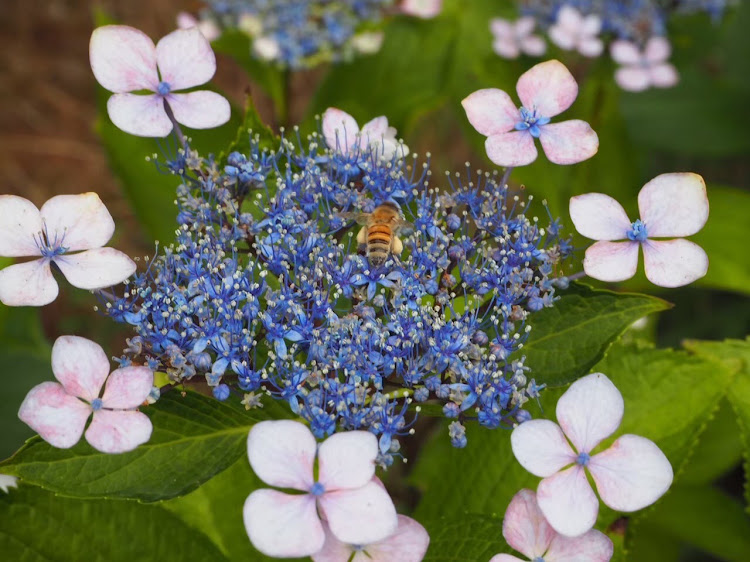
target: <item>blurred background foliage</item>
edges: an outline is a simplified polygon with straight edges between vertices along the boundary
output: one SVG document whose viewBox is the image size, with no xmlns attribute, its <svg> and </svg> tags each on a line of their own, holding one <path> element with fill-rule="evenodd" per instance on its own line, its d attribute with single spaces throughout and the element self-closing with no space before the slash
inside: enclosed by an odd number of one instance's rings
<svg viewBox="0 0 750 562">
<path fill-rule="evenodd" d="M 705 16 L 676 18 L 669 29 L 681 82 L 676 88 L 635 94 L 620 91 L 613 80 L 614 63 L 606 57 L 591 60 L 550 47 L 546 58 L 560 58 L 580 81 L 580 97 L 564 117 L 587 119 L 600 136 L 600 152 L 591 160 L 569 167 L 552 166 L 544 157 L 511 175 L 511 186 L 534 196 L 536 213 L 545 213 L 540 200 L 572 231 L 566 205 L 571 195 L 594 191 L 607 192 L 635 216 L 637 194 L 642 185 L 657 174 L 676 171 L 700 172 L 707 182 L 711 212 L 707 227 L 693 239 L 709 252 L 709 274 L 691 287 L 666 292 L 647 284 L 642 274 L 627 283 L 608 288 L 650 292 L 676 304 L 625 336 L 603 361 L 628 401 L 633 384 L 633 424 L 663 424 L 666 439 L 685 402 L 693 405 L 694 440 L 665 448 L 678 473 L 675 487 L 665 500 L 626 523 L 638 531 L 627 545 L 630 560 L 750 560 L 749 523 L 743 498 L 742 437 L 742 400 L 750 402 L 750 355 L 742 342 L 720 346 L 687 340 L 743 339 L 750 330 L 750 288 L 750 132 L 750 2 L 740 2 L 717 24 Z M 0 167 L 4 176 L 3 191 L 24 196 L 39 204 L 58 193 L 99 192 L 119 226 L 113 244 L 134 256 L 153 255 L 155 241 L 168 242 L 173 234 L 175 180 L 144 157 L 176 150 L 173 144 L 128 136 L 112 126 L 103 109 L 108 94 L 96 86 L 88 68 L 87 46 L 91 28 L 105 16 L 143 29 L 154 38 L 171 31 L 177 11 L 200 7 L 186 0 L 88 2 L 71 0 L 8 0 L 0 27 L 5 49 L 1 49 Z M 469 126 L 459 101 L 483 86 L 514 92 L 518 76 L 538 61 L 526 58 L 508 62 L 493 54 L 488 23 L 492 17 L 514 17 L 515 7 L 510 0 L 446 0 L 443 14 L 435 20 L 395 17 L 387 23 L 382 51 L 354 62 L 290 74 L 251 59 L 248 39 L 238 33 L 227 33 L 213 44 L 219 56 L 219 71 L 213 85 L 234 101 L 233 121 L 218 130 L 191 133 L 196 148 L 219 155 L 236 137 L 248 93 L 264 121 L 277 130 L 298 124 L 303 132 L 318 129 L 317 115 L 332 105 L 348 111 L 361 123 L 384 114 L 413 151 L 431 162 L 434 186 L 441 186 L 443 170 L 462 172 L 467 161 L 475 168 L 494 170 L 484 153 L 483 138 Z M 31 433 L 15 416 L 27 389 L 49 378 L 49 343 L 64 332 L 90 337 L 118 356 L 129 331 L 96 315 L 94 296 L 64 289 L 58 302 L 42 310 L 0 308 L 0 364 L 4 366 L 4 399 L 0 411 L 0 458 L 7 458 Z M 445 510 L 489 511 L 467 499 L 478 483 L 472 477 L 453 481 L 441 471 L 508 462 L 508 436 L 471 428 L 467 451 L 451 450 L 441 424 L 425 419 L 422 436 L 435 426 L 435 438 L 410 476 L 413 486 L 399 492 L 405 503 L 414 505 L 419 495 L 445 481 L 444 496 L 429 496 Z M 228 493 L 238 479 L 254 479 L 245 463 L 240 463 L 197 491 L 164 504 L 165 509 L 190 524 L 199 514 L 212 523 L 203 529 L 230 559 L 252 555 L 237 520 L 230 532 L 213 520 L 224 509 L 237 509 L 246 495 Z M 497 523 L 478 516 L 467 516 L 460 532 L 491 551 L 500 540 Z M 456 529 L 440 519 L 425 522 L 438 546 L 454 539 Z M 509 498 L 488 492 L 481 501 L 495 500 L 493 512 L 500 518 Z M 578 272 L 586 241 L 576 237 L 578 251 L 568 272 Z M 605 515 L 605 527 L 616 537 L 625 524 Z M 559 391 L 548 392 L 542 403 L 550 413 Z M 638 395 L 636 377 L 652 388 Z M 641 406 L 645 395 L 652 397 L 652 411 Z M 520 485 L 533 485 L 508 467 Z M 672 372 L 689 372 L 692 377 L 670 378 Z M 416 515 L 430 511 L 422 501 Z M 393 471 L 394 484 L 405 468 Z"/>
</svg>

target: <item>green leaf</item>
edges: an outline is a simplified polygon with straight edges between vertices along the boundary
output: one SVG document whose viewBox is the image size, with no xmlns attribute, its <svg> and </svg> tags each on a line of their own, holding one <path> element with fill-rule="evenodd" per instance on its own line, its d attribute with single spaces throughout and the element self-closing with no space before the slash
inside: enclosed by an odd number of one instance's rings
<svg viewBox="0 0 750 562">
<path fill-rule="evenodd" d="M 502 519 L 494 516 L 461 512 L 453 513 L 448 517 L 440 517 L 420 522 L 424 525 L 430 536 L 430 545 L 423 562 L 462 562 L 470 560 L 484 561 L 501 552 L 512 553 L 502 536 Z"/>
<path fill-rule="evenodd" d="M 182 522 L 168 511 L 160 507 L 124 501 L 80 500 L 62 498 L 41 489 L 22 484 L 18 489 L 11 490 L 9 494 L 0 493 L 0 549 L 4 560 L 31 562 L 55 560 L 95 560 L 111 562 L 131 562 L 135 560 L 158 560 L 164 562 L 189 560 L 222 561 L 229 560 L 198 530 L 192 529 L 187 533 Z"/>
<path fill-rule="evenodd" d="M 287 416 L 285 409 L 277 402 L 268 400 L 263 409 L 246 412 L 239 408 L 193 392 L 188 392 L 183 396 L 175 389 L 162 397 L 156 404 L 141 409 L 150 417 L 155 428 L 150 441 L 131 452 L 117 455 L 103 454 L 92 448 L 84 439 L 70 450 L 56 449 L 37 437 L 32 439 L 10 459 L 0 464 L 0 472 L 17 476 L 24 481 L 66 496 L 82 498 L 131 498 L 149 502 L 171 498 L 188 493 L 234 463 L 246 453 L 245 441 L 250 428 L 259 421 Z"/>
<path fill-rule="evenodd" d="M 669 308 L 669 304 L 662 300 L 645 295 L 612 292 L 604 290 L 595 290 L 581 284 L 573 284 L 569 290 L 565 291 L 552 308 L 546 308 L 532 315 L 531 320 L 532 329 L 528 340 L 520 352 L 527 356 L 526 365 L 531 368 L 532 376 L 539 382 L 543 382 L 550 386 L 560 386 L 572 381 L 587 373 L 592 366 L 603 357 L 607 349 L 632 323 L 646 315 Z"/>
<path fill-rule="evenodd" d="M 258 114 L 252 99 L 248 94 L 246 100 L 244 118 L 241 125 L 238 129 L 235 139 L 230 146 L 225 152 L 226 154 L 236 151 L 247 155 L 250 151 L 250 139 L 252 136 L 259 145 L 261 149 L 275 151 L 279 148 L 280 142 L 280 138 L 274 134 L 272 130 L 263 122 Z"/>
</svg>

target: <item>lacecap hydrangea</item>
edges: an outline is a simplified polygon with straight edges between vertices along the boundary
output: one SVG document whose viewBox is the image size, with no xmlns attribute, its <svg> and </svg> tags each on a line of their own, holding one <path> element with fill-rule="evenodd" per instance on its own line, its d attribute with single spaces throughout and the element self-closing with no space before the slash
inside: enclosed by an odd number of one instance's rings
<svg viewBox="0 0 750 562">
<path fill-rule="evenodd" d="M 399 449 L 398 436 L 410 433 L 420 404 L 429 401 L 452 422 L 450 439 L 458 448 L 467 444 L 463 421 L 474 418 L 486 428 L 508 427 L 531 416 L 522 406 L 540 391 L 524 366 L 523 345 L 530 333 L 529 314 L 554 304 L 555 287 L 567 285 L 560 266 L 571 250 L 570 240 L 561 237 L 559 223 L 530 215 L 525 200 L 510 190 L 496 173 L 466 171 L 434 178 L 427 163 L 399 152 L 386 159 L 382 143 L 361 143 L 345 153 L 327 145 L 319 133 L 303 138 L 299 133 L 277 141 L 276 149 L 252 136 L 244 151 L 231 152 L 222 166 L 214 158 L 203 158 L 188 148 L 166 164 L 182 181 L 177 191 L 178 227 L 174 243 L 160 250 L 126 286 L 124 294 L 108 297 L 103 310 L 116 321 L 131 323 L 136 333 L 120 363 L 146 363 L 177 383 L 205 379 L 219 401 L 239 393 L 248 407 L 258 404 L 263 393 L 288 403 L 294 413 L 307 421 L 318 439 L 340 430 L 366 429 L 379 436 L 382 463 L 389 464 Z M 401 232 L 402 253 L 390 252 L 381 264 L 367 257 L 367 248 L 358 244 L 355 217 L 366 222 L 369 213 L 385 203 L 413 226 Z"/>
</svg>

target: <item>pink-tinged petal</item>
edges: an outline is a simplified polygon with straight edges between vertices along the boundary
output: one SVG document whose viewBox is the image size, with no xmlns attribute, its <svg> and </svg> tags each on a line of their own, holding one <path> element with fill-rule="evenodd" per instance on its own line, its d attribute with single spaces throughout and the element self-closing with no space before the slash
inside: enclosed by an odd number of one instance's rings
<svg viewBox="0 0 750 562">
<path fill-rule="evenodd" d="M 607 282 L 617 282 L 629 279 L 635 275 L 637 268 L 639 243 L 630 241 L 622 242 L 598 241 L 586 250 L 583 264 L 584 270 L 589 277 Z"/>
<path fill-rule="evenodd" d="M 576 35 L 561 25 L 555 24 L 548 29 L 548 34 L 551 40 L 555 45 L 564 50 L 571 50 L 575 48 L 576 42 Z"/>
<path fill-rule="evenodd" d="M 173 126 L 164 109 L 163 98 L 157 95 L 139 95 L 123 93 L 111 96 L 107 103 L 108 113 L 113 124 L 125 132 L 138 136 L 149 137 L 166 137 L 171 131 Z"/>
<path fill-rule="evenodd" d="M 676 240 L 663 241 L 649 240 L 643 244 L 644 262 L 646 277 L 655 285 L 672 288 L 686 285 L 706 275 L 709 261 L 706 253 L 699 245 L 684 239 L 674 239 Z"/>
<path fill-rule="evenodd" d="M 110 366 L 108 357 L 100 345 L 88 339 L 76 336 L 61 336 L 55 342 L 52 349 L 51 365 L 55 376 L 69 394 L 82 398 L 90 402 L 99 397 L 100 391 L 109 373 Z"/>
<path fill-rule="evenodd" d="M 175 118 L 178 122 L 190 128 L 197 129 L 207 129 L 217 127 L 229 121 L 231 114 L 231 108 L 229 103 L 224 97 L 217 93 L 209 91 L 198 91 L 184 94 L 173 94 L 168 97 L 167 102 L 172 110 Z"/>
<path fill-rule="evenodd" d="M 198 26 L 198 19 L 188 12 L 180 11 L 176 17 L 176 24 L 179 29 L 188 29 Z"/>
<path fill-rule="evenodd" d="M 582 35 L 591 36 L 595 36 L 599 34 L 601 30 L 602 26 L 602 22 L 600 17 L 594 14 L 591 14 L 583 18 L 581 26 L 581 31 Z"/>
<path fill-rule="evenodd" d="M 97 28 L 92 33 L 89 46 L 90 62 L 93 73 L 99 83 L 108 90 L 117 93 L 123 93 L 143 89 L 155 91 L 159 82 L 156 64 L 156 50 L 153 42 L 145 33 L 128 26 L 110 25 Z"/>
<path fill-rule="evenodd" d="M 544 557 L 545 562 L 607 562 L 612 558 L 614 550 L 612 541 L 604 534 L 597 530 L 593 529 L 578 537 L 566 537 L 562 535 L 556 535 L 551 544 L 549 549 Z"/>
<path fill-rule="evenodd" d="M 544 41 L 540 36 L 534 35 L 529 35 L 521 40 L 520 45 L 524 53 L 531 56 L 542 56 L 546 51 L 546 45 Z"/>
<path fill-rule="evenodd" d="M 572 32 L 579 33 L 583 30 L 584 24 L 584 19 L 581 13 L 573 7 L 569 5 L 563 5 L 558 12 L 556 22 L 559 25 Z"/>
<path fill-rule="evenodd" d="M 506 167 L 514 167 L 526 165 L 532 163 L 537 157 L 537 150 L 534 144 L 534 138 L 526 131 L 514 131 L 495 135 L 493 135 L 487 138 L 485 142 L 486 153 L 490 160 L 496 164 Z"/>
<path fill-rule="evenodd" d="M 267 556 L 283 558 L 293 558 L 313 555 L 322 549 L 325 539 L 324 529 L 317 513 L 315 498 L 309 494 L 299 495 L 291 495 L 268 489 L 259 489 L 250 494 L 243 507 L 243 518 L 247 533 L 254 547 Z"/>
<path fill-rule="evenodd" d="M 498 89 L 490 88 L 476 91 L 465 98 L 462 103 L 467 115 L 468 120 L 477 131 L 486 136 L 490 136 L 511 131 L 520 120 L 520 113 L 507 93 Z"/>
<path fill-rule="evenodd" d="M 618 69 L 615 73 L 615 79 L 618 85 L 624 90 L 634 92 L 639 92 L 645 90 L 650 86 L 651 82 L 650 74 L 648 69 L 638 66 L 627 66 Z"/>
<path fill-rule="evenodd" d="M 313 562 L 348 562 L 354 552 L 353 546 L 346 544 L 335 537 L 326 523 L 322 522 L 325 533 L 325 542 L 322 549 L 311 556 Z"/>
<path fill-rule="evenodd" d="M 549 546 L 556 534 L 547 522 L 537 503 L 536 494 L 531 490 L 523 489 L 513 497 L 505 513 L 503 521 L 503 536 L 511 547 L 531 559 L 544 556 Z"/>
<path fill-rule="evenodd" d="M 599 145 L 599 140 L 596 133 L 587 122 L 580 120 L 570 120 L 559 123 L 553 123 L 541 127 L 540 141 L 547 157 L 551 162 L 562 165 L 574 164 L 589 159 L 597 153 Z"/>
<path fill-rule="evenodd" d="M 379 141 L 388 134 L 389 130 L 387 117 L 383 116 L 379 116 L 366 123 L 361 129 L 360 136 L 365 144 Z M 394 131 L 394 137 L 395 135 L 395 129 Z"/>
<path fill-rule="evenodd" d="M 641 61 L 641 53 L 636 44 L 632 42 L 624 40 L 614 40 L 610 47 L 610 53 L 613 59 L 616 62 L 621 65 L 638 65 Z"/>
<path fill-rule="evenodd" d="M 655 87 L 662 88 L 669 88 L 675 86 L 679 81 L 679 74 L 674 66 L 668 63 L 663 63 L 650 67 L 650 78 L 651 82 Z"/>
<path fill-rule="evenodd" d="M 372 479 L 363 487 L 354 489 L 329 492 L 324 493 L 319 499 L 319 505 L 334 535 L 340 540 L 349 544 L 367 545 L 381 540 L 393 534 L 397 527 L 397 515 L 393 502 L 385 489 Z"/>
<path fill-rule="evenodd" d="M 352 562 L 422 562 L 429 545 L 430 539 L 428 534 L 424 527 L 415 520 L 403 515 L 397 515 L 398 527 L 394 533 L 381 541 L 365 546 L 364 551 L 356 554 Z"/>
<path fill-rule="evenodd" d="M 98 248 L 105 245 L 111 238 L 115 229 L 114 221 L 106 207 L 97 194 L 93 192 L 89 192 L 78 195 L 59 195 L 51 198 L 42 207 L 40 213 L 49 236 L 62 241 L 62 246 L 69 252 Z"/>
<path fill-rule="evenodd" d="M 536 419 L 522 423 L 515 428 L 511 435 L 511 443 L 514 456 L 524 468 L 536 476 L 545 477 L 549 476 L 575 461 L 576 455 L 570 446 L 559 426 L 550 420 Z"/>
<path fill-rule="evenodd" d="M 536 25 L 536 21 L 534 17 L 530 16 L 520 17 L 514 24 L 515 30 L 515 34 L 519 37 L 525 37 L 529 35 L 532 31 Z"/>
<path fill-rule="evenodd" d="M 130 366 L 117 369 L 111 373 L 106 383 L 102 397 L 103 407 L 110 409 L 131 409 L 136 408 L 144 402 L 152 389 L 154 377 L 153 372 L 147 366 Z"/>
<path fill-rule="evenodd" d="M 645 184 L 639 193 L 638 200 L 641 220 L 646 224 L 649 238 L 689 236 L 698 232 L 706 223 L 709 213 L 709 204 L 704 180 L 700 175 L 692 173 L 669 173 L 660 175 Z"/>
<path fill-rule="evenodd" d="M 345 112 L 336 108 L 328 108 L 325 112 L 322 119 L 322 131 L 327 144 L 330 149 L 346 153 L 353 147 L 356 146 L 357 140 L 360 130 L 356 121 L 352 116 Z"/>
<path fill-rule="evenodd" d="M 161 80 L 168 83 L 172 91 L 194 87 L 208 82 L 216 72 L 216 63 L 215 56 L 208 40 L 196 27 L 189 29 L 179 29 L 163 37 L 156 46 L 156 57 Z"/>
<path fill-rule="evenodd" d="M 670 463 L 658 446 L 648 439 L 635 435 L 626 434 L 620 437 L 606 450 L 592 457 L 589 463 L 589 468 L 602 501 L 609 507 L 618 511 L 629 512 L 639 510 L 657 501 L 669 488 L 673 480 L 673 471 Z"/>
<path fill-rule="evenodd" d="M 18 414 L 19 418 L 41 436 L 46 441 L 53 446 L 59 448 L 70 448 L 79 441 L 84 429 L 87 420 L 92 411 L 90 407 L 75 397 L 68 394 L 60 384 L 52 382 L 44 382 L 31 389 L 21 405 Z"/>
<path fill-rule="evenodd" d="M 499 56 L 508 59 L 516 59 L 520 54 L 520 49 L 518 44 L 514 38 L 498 38 L 493 41 L 493 51 Z"/>
<path fill-rule="evenodd" d="M 41 259 L 28 262 L 12 265 L 0 270 L 0 302 L 7 306 L 43 306 L 52 302 L 56 299 L 59 289 L 50 269 L 50 264 L 46 260 Z"/>
<path fill-rule="evenodd" d="M 505 554 L 497 554 L 491 558 L 489 562 L 526 562 L 512 555 Z"/>
<path fill-rule="evenodd" d="M 536 65 L 522 75 L 517 82 L 517 92 L 524 106 L 530 110 L 536 108 L 538 114 L 547 117 L 552 117 L 561 113 L 571 106 L 578 93 L 578 85 L 569 70 L 560 62 L 556 60 L 549 60 Z"/>
<path fill-rule="evenodd" d="M 102 409 L 95 412 L 91 423 L 86 431 L 85 436 L 89 444 L 100 452 L 111 454 L 117 454 L 131 451 L 149 441 L 153 429 L 151 421 L 145 414 L 132 410 L 121 410 L 117 411 Z"/>
<path fill-rule="evenodd" d="M 253 469 L 260 479 L 270 485 L 282 488 L 291 488 L 308 492 L 313 484 L 313 465 L 317 447 L 315 439 L 309 429 L 301 423 L 288 420 L 258 422 L 249 432 L 247 444 L 249 461 Z"/>
<path fill-rule="evenodd" d="M 490 21 L 490 32 L 497 38 L 512 38 L 515 34 L 515 26 L 511 21 L 500 18 L 495 18 Z"/>
<path fill-rule="evenodd" d="M 576 465 L 541 481 L 537 489 L 537 502 L 545 517 L 554 530 L 563 535 L 572 537 L 579 536 L 591 529 L 597 520 L 599 502 L 586 477 L 583 467 Z"/>
<path fill-rule="evenodd" d="M 74 254 L 66 254 L 53 258 L 55 263 L 69 282 L 75 287 L 87 290 L 95 290 L 113 286 L 127 280 L 136 270 L 136 263 L 125 254 L 112 248 L 98 248 Z"/>
<path fill-rule="evenodd" d="M 35 242 L 35 237 L 38 237 L 43 228 L 40 213 L 36 206 L 27 199 L 12 195 L 0 195 L 0 256 L 13 257 L 40 256 L 40 252 Z"/>
<path fill-rule="evenodd" d="M 626 234 L 632 224 L 621 205 L 613 198 L 603 193 L 589 193 L 572 197 L 569 204 L 569 212 L 573 223 L 576 229 L 581 235 L 594 240 L 621 240 L 626 238 Z"/>
<path fill-rule="evenodd" d="M 594 373 L 576 380 L 557 401 L 556 412 L 557 420 L 568 439 L 572 442 L 579 452 L 588 453 L 605 438 L 614 433 L 621 423 L 624 410 L 624 402 L 621 394 L 612 382 L 603 373 Z"/>
<path fill-rule="evenodd" d="M 652 64 L 664 62 L 671 56 L 671 46 L 668 40 L 663 37 L 652 37 L 646 44 L 644 51 L 644 56 L 646 61 Z"/>
<path fill-rule="evenodd" d="M 320 445 L 318 452 L 319 475 L 318 480 L 327 490 L 358 488 L 368 483 L 373 477 L 375 473 L 375 459 L 378 453 L 378 442 L 374 434 L 366 431 L 350 431 L 332 435 Z"/>
<path fill-rule="evenodd" d="M 583 55 L 587 57 L 592 58 L 600 56 L 604 49 L 604 44 L 602 40 L 596 37 L 582 39 L 578 45 L 578 51 Z"/>
</svg>

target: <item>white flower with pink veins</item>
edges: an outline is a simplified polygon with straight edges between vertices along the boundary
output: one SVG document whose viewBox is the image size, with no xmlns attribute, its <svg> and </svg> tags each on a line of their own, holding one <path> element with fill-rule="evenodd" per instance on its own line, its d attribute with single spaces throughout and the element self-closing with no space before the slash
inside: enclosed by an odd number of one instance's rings
<svg viewBox="0 0 750 562">
<path fill-rule="evenodd" d="M 662 88 L 667 88 L 675 86 L 679 80 L 678 72 L 673 65 L 668 62 L 671 52 L 671 47 L 669 41 L 662 37 L 651 37 L 642 49 L 630 41 L 618 40 L 612 43 L 610 50 L 611 56 L 618 64 L 623 65 L 615 72 L 615 79 L 619 86 L 627 91 L 640 92 L 651 87 Z"/>
</svg>

